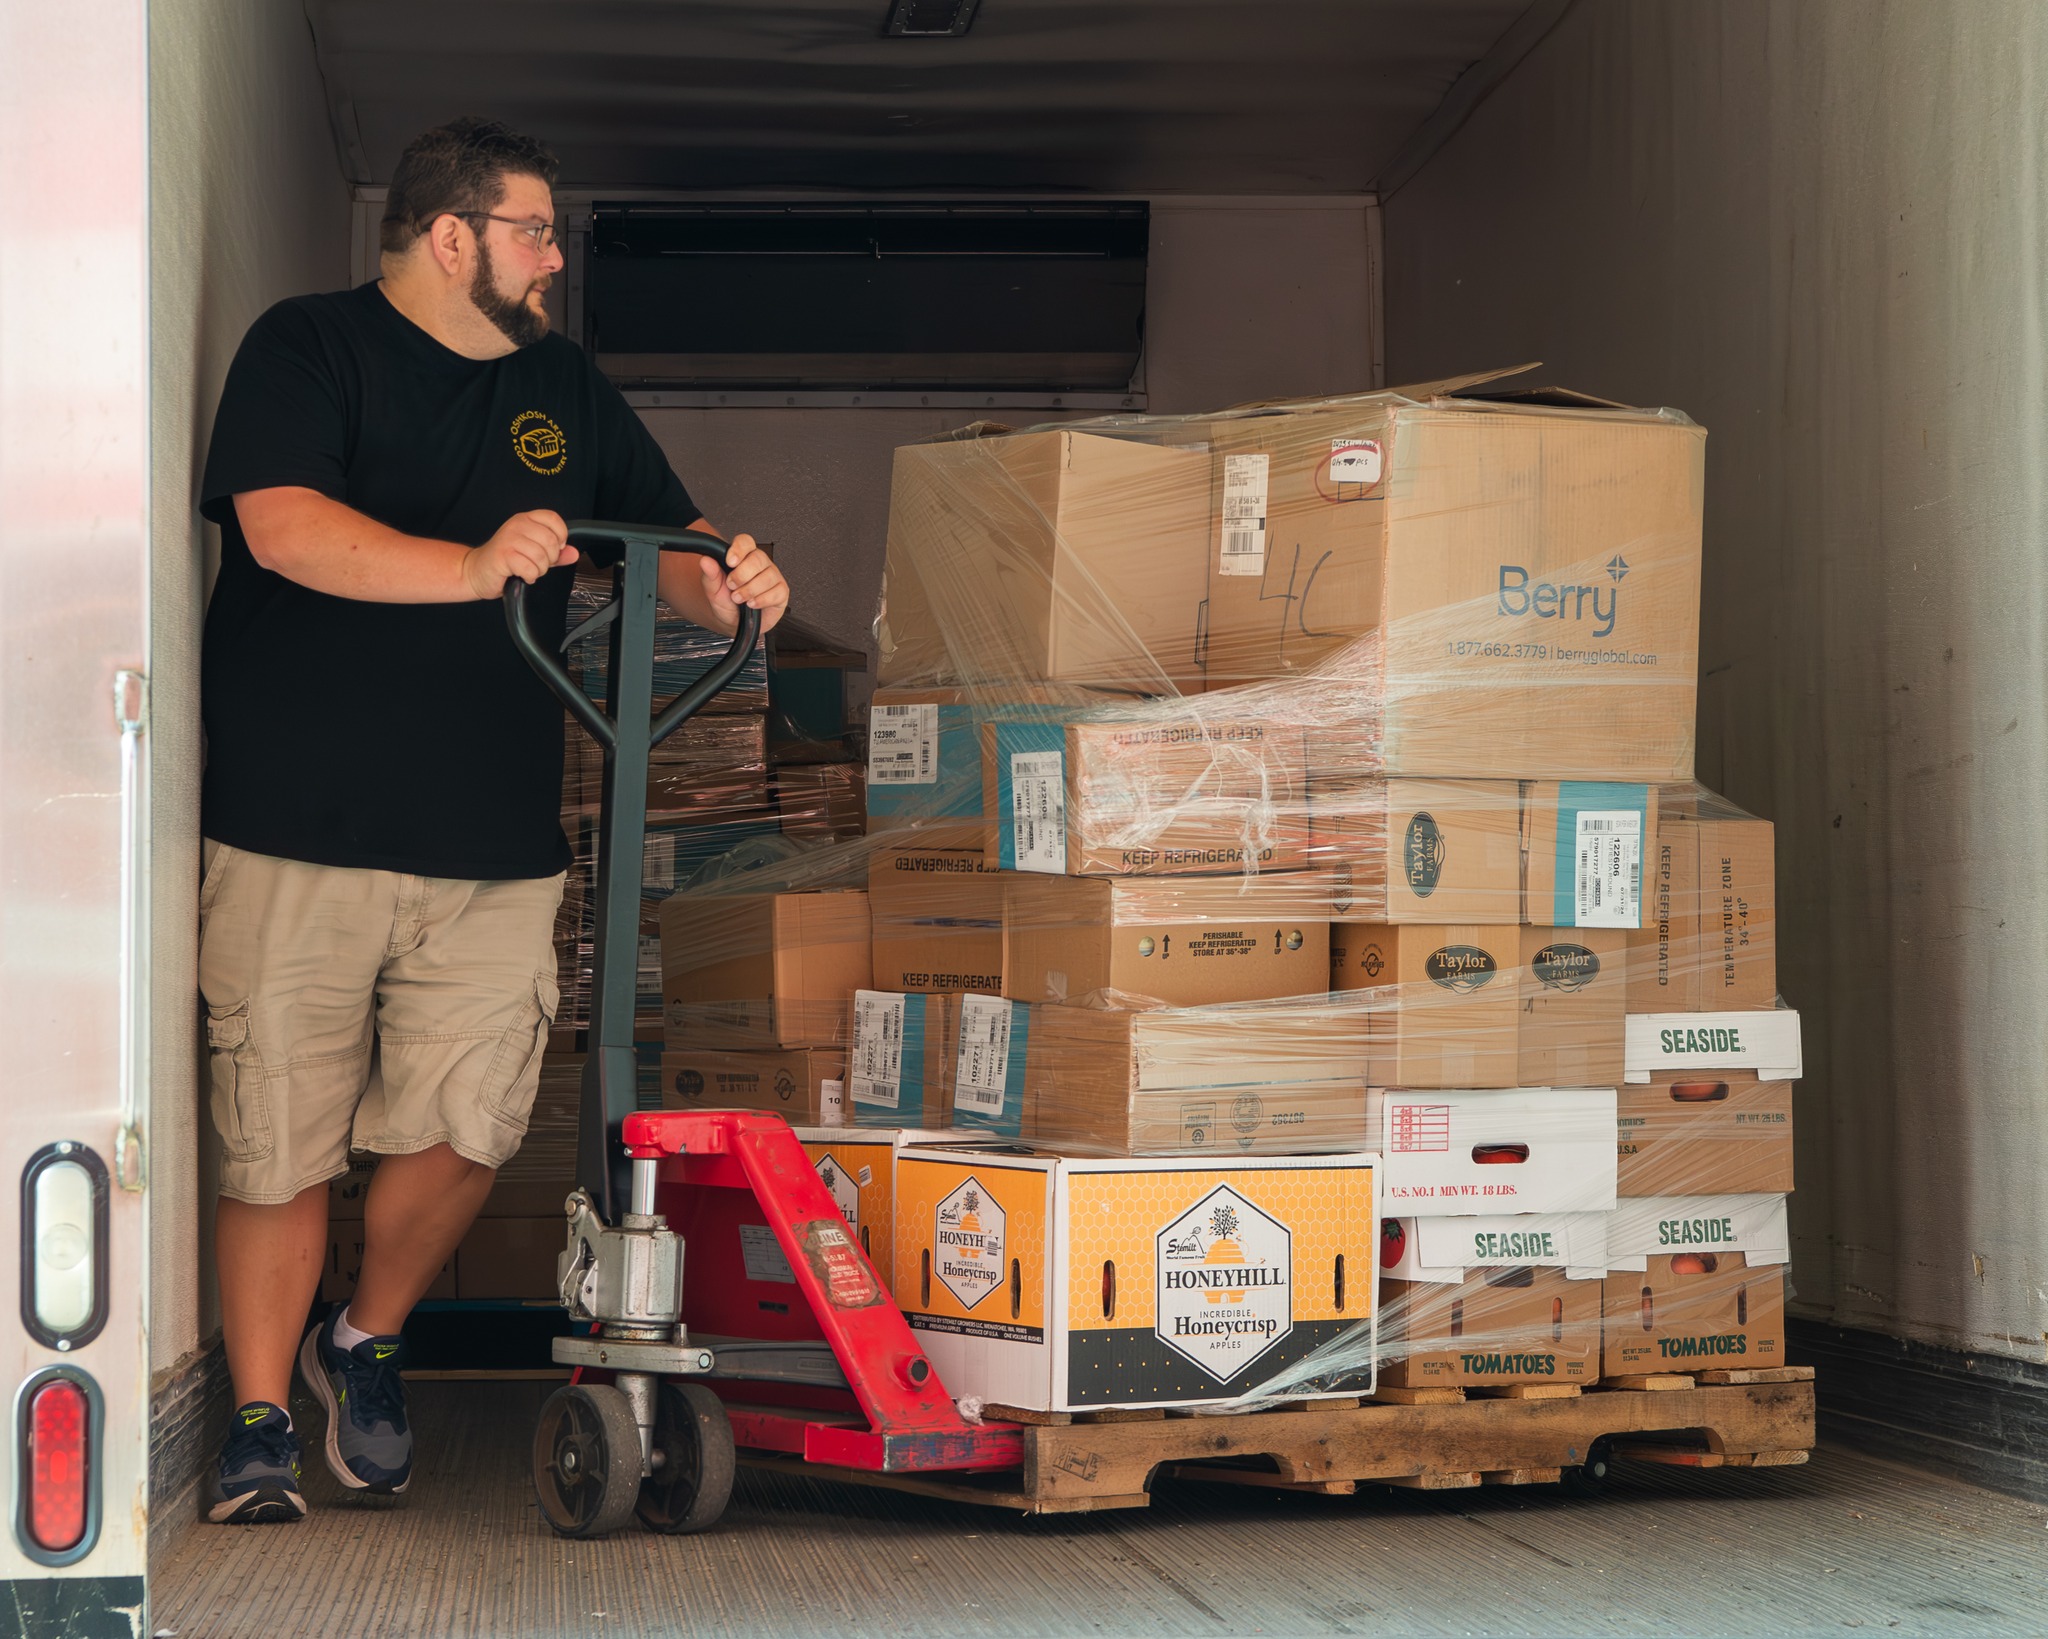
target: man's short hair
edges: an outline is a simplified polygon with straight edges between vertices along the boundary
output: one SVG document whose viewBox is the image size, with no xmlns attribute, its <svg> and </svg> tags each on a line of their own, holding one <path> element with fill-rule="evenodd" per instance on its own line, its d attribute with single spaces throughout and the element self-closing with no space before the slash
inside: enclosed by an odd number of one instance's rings
<svg viewBox="0 0 2048 1639">
<path fill-rule="evenodd" d="M 466 116 L 421 134 L 406 147 L 393 174 L 380 227 L 380 250 L 387 254 L 402 254 L 444 213 L 489 212 L 503 201 L 507 174 L 535 176 L 551 187 L 559 170 L 556 157 L 546 145 L 495 121 Z"/>
</svg>

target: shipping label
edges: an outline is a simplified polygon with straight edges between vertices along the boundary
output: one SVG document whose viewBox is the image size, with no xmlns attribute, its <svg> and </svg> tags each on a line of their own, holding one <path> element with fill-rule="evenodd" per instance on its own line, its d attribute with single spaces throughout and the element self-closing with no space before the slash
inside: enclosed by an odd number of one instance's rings
<svg viewBox="0 0 2048 1639">
<path fill-rule="evenodd" d="M 932 785 L 938 781 L 939 709 L 935 703 L 871 706 L 867 781 L 871 785 Z"/>
<path fill-rule="evenodd" d="M 1580 810 L 1576 817 L 1574 897 L 1577 927 L 1637 929 L 1641 921 L 1642 847 L 1643 817 L 1638 810 Z"/>
<path fill-rule="evenodd" d="M 1218 571 L 1223 576 L 1263 576 L 1265 567 L 1270 456 L 1262 453 L 1225 456 Z"/>
<path fill-rule="evenodd" d="M 1010 759 L 1011 815 L 1015 869 L 1064 874 L 1067 851 L 1066 835 L 1064 757 L 1059 751 L 1013 753 Z"/>
<path fill-rule="evenodd" d="M 969 994 L 962 999 L 954 1098 L 955 1106 L 998 1117 L 1002 1114 L 1010 1055 L 1013 1003 L 1001 999 Z"/>
<path fill-rule="evenodd" d="M 847 1078 L 854 1103 L 895 1109 L 900 1106 L 903 1071 L 906 995 L 865 991 L 856 991 L 854 1040 Z"/>
</svg>

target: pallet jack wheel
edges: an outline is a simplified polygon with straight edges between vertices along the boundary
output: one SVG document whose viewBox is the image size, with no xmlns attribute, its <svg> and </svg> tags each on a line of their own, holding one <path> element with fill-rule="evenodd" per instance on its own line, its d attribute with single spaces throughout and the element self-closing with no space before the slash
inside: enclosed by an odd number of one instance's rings
<svg viewBox="0 0 2048 1639">
<path fill-rule="evenodd" d="M 1568 1495 L 1585 1498 L 1595 1497 L 1604 1493 L 1610 1475 L 1612 1455 L 1610 1441 L 1604 1438 L 1592 1442 L 1583 1465 L 1565 1468 L 1560 1477 L 1562 1490 Z"/>
<path fill-rule="evenodd" d="M 670 1382 L 660 1384 L 653 1435 L 654 1472 L 640 1484 L 636 1513 L 649 1530 L 667 1534 L 685 1534 L 709 1528 L 722 1516 L 730 1495 L 736 1468 L 735 1443 L 729 1418 L 720 1399 L 702 1384 Z"/>
<path fill-rule="evenodd" d="M 630 1402 L 622 1391 L 608 1384 L 578 1384 L 560 1388 L 543 1404 L 534 1437 L 532 1473 L 541 1511 L 556 1532 L 570 1538 L 598 1538 L 622 1527 L 633 1517 L 642 1471 L 639 1431 Z"/>
</svg>

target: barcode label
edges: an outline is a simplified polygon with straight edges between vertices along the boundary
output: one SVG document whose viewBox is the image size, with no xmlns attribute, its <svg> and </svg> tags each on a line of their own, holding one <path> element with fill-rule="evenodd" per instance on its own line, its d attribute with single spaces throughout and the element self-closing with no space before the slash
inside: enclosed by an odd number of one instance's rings
<svg viewBox="0 0 2048 1639">
<path fill-rule="evenodd" d="M 938 776 L 939 709 L 936 704 L 871 706 L 868 779 L 870 785 L 936 784 Z"/>
<path fill-rule="evenodd" d="M 1066 866 L 1063 753 L 1055 751 L 1011 754 L 1011 817 L 1015 869 L 1063 874 Z"/>
<path fill-rule="evenodd" d="M 1634 929 L 1641 925 L 1642 814 L 1629 811 L 1581 811 L 1577 816 L 1574 895 L 1577 926 Z"/>
<path fill-rule="evenodd" d="M 1263 453 L 1225 456 L 1218 567 L 1221 575 L 1262 576 L 1264 569 L 1269 482 L 1269 457 Z"/>
<path fill-rule="evenodd" d="M 854 1040 L 847 1080 L 853 1103 L 894 1109 L 900 1106 L 903 1063 L 904 1016 L 907 999 L 903 994 L 863 991 L 856 991 Z"/>
<path fill-rule="evenodd" d="M 1009 1062 L 1013 1003 L 997 998 L 967 995 L 961 1001 L 960 1042 L 956 1062 L 954 1105 L 995 1117 L 1002 1115 Z"/>
</svg>

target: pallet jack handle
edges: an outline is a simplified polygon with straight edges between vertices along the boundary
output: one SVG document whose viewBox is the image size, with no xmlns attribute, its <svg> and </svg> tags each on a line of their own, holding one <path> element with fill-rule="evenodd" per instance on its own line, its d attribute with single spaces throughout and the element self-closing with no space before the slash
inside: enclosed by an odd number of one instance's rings
<svg viewBox="0 0 2048 1639">
<path fill-rule="evenodd" d="M 707 532 L 578 519 L 568 524 L 567 543 L 614 574 L 612 604 L 563 640 L 561 648 L 601 626 L 611 626 L 610 697 L 604 704 L 594 701 L 532 625 L 527 584 L 512 578 L 503 588 L 506 619 L 513 645 L 603 750 L 591 1009 L 579 1121 L 577 1177 L 605 1222 L 615 1224 L 627 1205 L 629 1164 L 621 1140 L 621 1123 L 637 1108 L 637 1064 L 633 1038 L 649 752 L 688 721 L 739 673 L 760 640 L 760 611 L 744 606 L 728 652 L 658 712 L 652 706 L 657 570 L 663 552 L 690 553 L 725 565 L 728 544 Z"/>
</svg>

